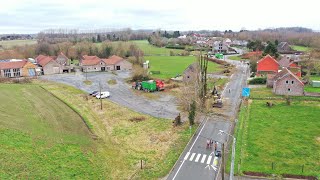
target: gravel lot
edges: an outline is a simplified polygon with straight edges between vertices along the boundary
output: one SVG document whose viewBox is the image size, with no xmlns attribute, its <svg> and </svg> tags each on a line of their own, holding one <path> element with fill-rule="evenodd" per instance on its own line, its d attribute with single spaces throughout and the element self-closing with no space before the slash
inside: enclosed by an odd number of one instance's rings
<svg viewBox="0 0 320 180">
<path fill-rule="evenodd" d="M 87 73 L 87 79 L 92 82 L 92 85 L 87 85 L 82 82 L 86 80 L 86 75 L 81 72 L 75 72 L 77 73 L 48 75 L 42 76 L 39 78 L 41 79 L 58 82 L 70 85 L 89 93 L 94 90 L 99 90 L 99 82 L 101 82 L 102 91 L 109 91 L 111 95 L 109 99 L 114 102 L 133 110 L 139 112 L 150 115 L 156 117 L 164 118 L 173 119 L 178 115 L 179 111 L 177 110 L 176 101 L 175 97 L 159 92 L 153 92 L 156 93 L 161 93 L 160 98 L 156 100 L 151 100 L 133 93 L 130 85 L 125 82 L 125 78 L 129 78 L 130 74 L 129 72 L 117 72 L 117 75 L 107 72 Z M 106 82 L 111 79 L 115 79 L 118 83 L 114 85 L 110 85 Z"/>
</svg>

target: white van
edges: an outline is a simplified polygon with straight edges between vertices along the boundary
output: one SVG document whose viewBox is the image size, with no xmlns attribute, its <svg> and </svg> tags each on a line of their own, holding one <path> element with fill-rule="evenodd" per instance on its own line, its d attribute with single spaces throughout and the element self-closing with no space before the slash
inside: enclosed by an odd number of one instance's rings
<svg viewBox="0 0 320 180">
<path fill-rule="evenodd" d="M 105 92 L 101 92 L 101 94 L 98 93 L 96 96 L 97 99 L 101 99 L 100 98 L 102 99 L 110 97 L 110 92 L 106 91 Z"/>
</svg>

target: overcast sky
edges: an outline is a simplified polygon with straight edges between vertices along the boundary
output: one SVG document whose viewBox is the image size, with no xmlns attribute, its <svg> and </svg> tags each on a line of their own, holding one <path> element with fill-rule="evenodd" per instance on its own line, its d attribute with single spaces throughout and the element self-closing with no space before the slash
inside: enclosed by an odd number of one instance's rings
<svg viewBox="0 0 320 180">
<path fill-rule="evenodd" d="M 265 1 L 255 0 L 151 0 L 0 0 L 0 33 L 36 33 L 42 30 L 52 28 L 100 29 L 107 28 L 157 29 L 176 30 L 223 30 L 230 29 L 236 31 L 244 28 L 250 30 L 279 27 L 285 27 L 300 26 L 320 30 L 320 17 L 319 8 L 320 2 L 316 0 L 308 0 L 295 2 L 291 0 L 267 0 Z"/>
</svg>

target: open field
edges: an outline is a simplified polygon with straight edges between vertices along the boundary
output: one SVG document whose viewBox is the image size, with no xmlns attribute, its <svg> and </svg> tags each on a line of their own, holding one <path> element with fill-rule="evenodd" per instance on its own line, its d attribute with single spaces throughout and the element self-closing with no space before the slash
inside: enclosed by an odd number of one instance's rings
<svg viewBox="0 0 320 180">
<path fill-rule="evenodd" d="M 10 48 L 14 46 L 18 46 L 29 45 L 35 44 L 38 42 L 35 40 L 10 40 L 6 41 L 0 41 L 0 46 L 2 46 L 4 48 Z"/>
<path fill-rule="evenodd" d="M 103 157 L 106 158 L 104 162 L 106 166 L 103 166 L 109 174 L 108 177 L 115 179 L 128 179 L 133 176 L 138 179 L 156 179 L 165 176 L 178 158 L 190 137 L 187 123 L 180 127 L 172 127 L 172 122 L 169 120 L 152 117 L 135 112 L 120 106 L 108 100 L 103 100 L 103 110 L 100 110 L 100 101 L 92 97 L 87 98 L 81 91 L 69 86 L 60 84 L 40 82 L 43 87 L 68 103 L 86 119 L 91 124 L 93 133 L 98 136 L 99 142 L 103 148 Z M 144 160 L 146 163 L 143 170 L 139 170 L 140 166 L 140 160 Z"/>
<path fill-rule="evenodd" d="M 304 51 L 304 52 L 312 50 L 311 49 L 311 48 L 303 46 L 291 45 L 293 46 L 289 46 L 294 50 L 299 51 Z"/>
<path fill-rule="evenodd" d="M 320 176 L 320 123 L 319 119 L 320 113 L 319 101 L 302 101 L 297 98 L 292 101 L 291 106 L 288 106 L 284 100 L 266 100 L 250 99 L 248 103 L 242 105 L 239 117 L 237 128 L 235 133 L 237 140 L 235 168 L 235 172 L 239 174 L 246 172 L 257 172 L 267 174 L 282 174 L 305 175 Z M 255 96 L 260 93 L 267 97 L 266 89 L 263 88 L 261 93 L 256 89 L 251 93 Z M 272 101 L 276 106 L 270 107 L 265 106 L 267 101 Z M 240 162 L 240 172 L 238 172 L 238 165 Z"/>
<path fill-rule="evenodd" d="M 138 40 L 134 41 L 129 41 L 134 43 L 144 52 L 145 56 L 160 55 L 168 56 L 170 55 L 170 51 L 173 51 L 176 55 L 184 50 L 176 49 L 169 49 L 164 47 L 162 48 L 151 45 L 149 43 L 147 40 Z"/>
<path fill-rule="evenodd" d="M 0 103 L 0 137 L 1 141 L 0 148 L 0 179 L 51 179 L 62 179 L 79 178 L 77 179 L 106 178 L 108 173 L 104 167 L 104 158 L 99 152 L 99 146 L 92 138 L 91 134 L 79 116 L 67 106 L 37 85 L 0 84 L 0 98 L 2 103 Z"/>
<path fill-rule="evenodd" d="M 239 60 L 237 61 L 245 60 L 241 58 L 241 57 L 237 55 L 235 56 L 229 56 L 228 59 L 233 60 Z"/>
<path fill-rule="evenodd" d="M 320 87 L 312 87 L 312 85 L 305 85 L 304 90 L 305 92 L 320 93 Z"/>
<path fill-rule="evenodd" d="M 196 57 L 192 56 L 148 56 L 144 59 L 150 61 L 150 71 L 160 71 L 160 74 L 153 74 L 152 77 L 157 78 L 166 79 L 174 77 L 178 74 L 182 74 L 183 72 L 188 66 L 196 61 Z M 221 71 L 220 65 L 217 64 L 209 61 L 208 64 L 208 73 L 212 73 Z"/>
</svg>

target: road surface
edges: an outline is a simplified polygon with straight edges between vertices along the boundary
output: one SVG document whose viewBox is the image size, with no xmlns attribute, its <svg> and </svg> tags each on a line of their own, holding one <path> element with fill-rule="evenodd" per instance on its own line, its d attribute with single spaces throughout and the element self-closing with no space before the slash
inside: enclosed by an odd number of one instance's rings
<svg viewBox="0 0 320 180">
<path fill-rule="evenodd" d="M 169 180 L 204 180 L 221 179 L 221 158 L 218 158 L 218 164 L 216 165 L 214 161 L 215 155 L 214 157 L 213 149 L 206 148 L 207 139 L 210 138 L 216 141 L 220 142 L 217 147 L 218 151 L 222 149 L 221 143 L 226 143 L 229 137 L 227 135 L 219 133 L 219 129 L 225 132 L 230 132 L 235 120 L 241 100 L 241 90 L 246 84 L 248 65 L 242 63 L 238 61 L 225 60 L 237 66 L 236 71 L 230 78 L 230 82 L 226 86 L 222 94 L 223 101 L 224 105 L 219 114 L 208 115 L 204 119 L 195 135 L 185 149 L 167 178 Z"/>
</svg>

